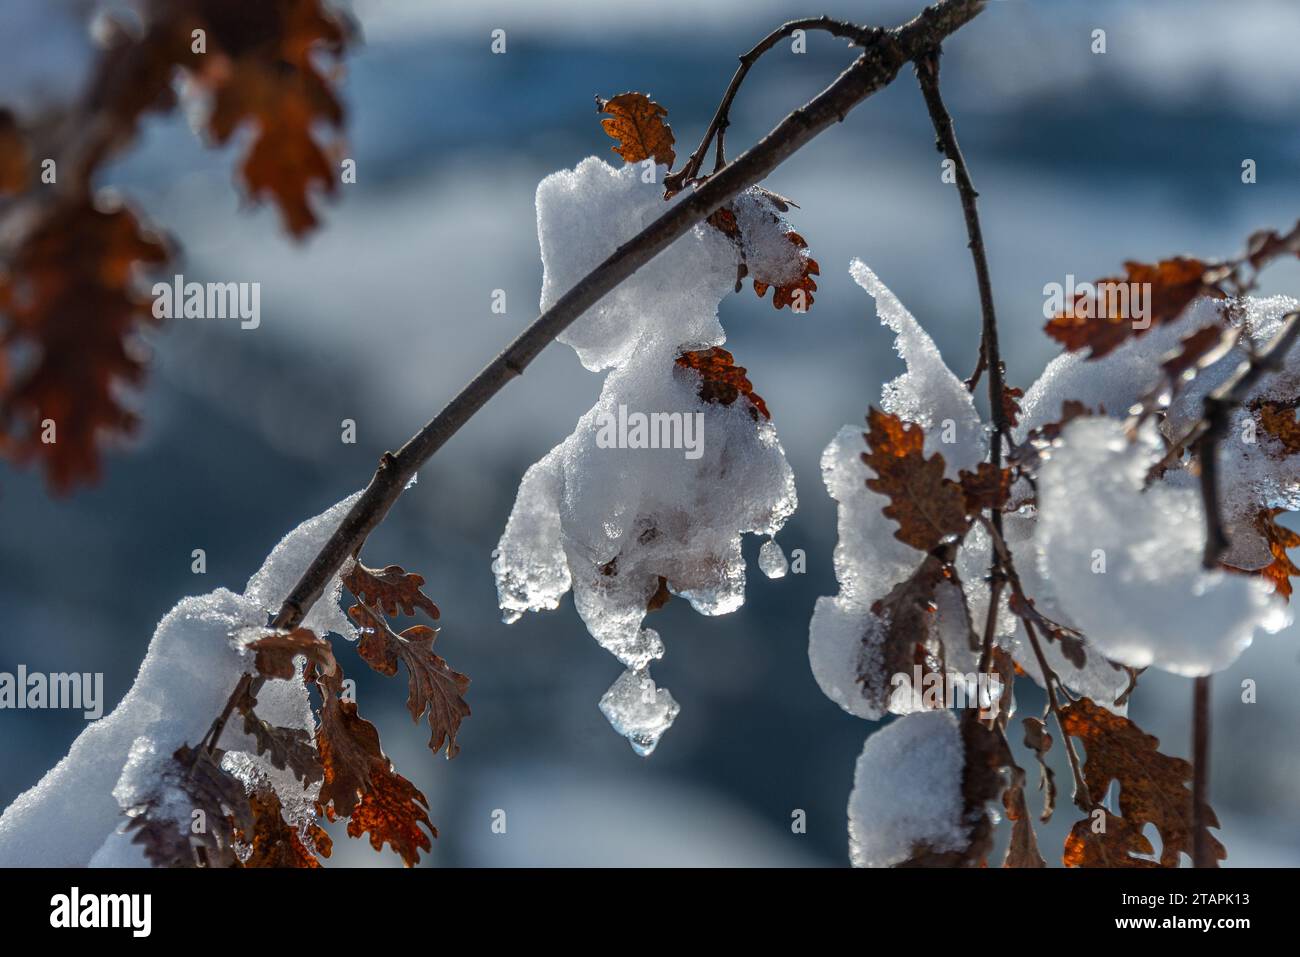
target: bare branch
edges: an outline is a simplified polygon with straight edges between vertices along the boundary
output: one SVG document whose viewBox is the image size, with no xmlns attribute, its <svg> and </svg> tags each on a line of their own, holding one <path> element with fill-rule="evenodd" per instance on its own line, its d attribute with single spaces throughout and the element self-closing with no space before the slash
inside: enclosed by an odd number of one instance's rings
<svg viewBox="0 0 1300 957">
<path fill-rule="evenodd" d="M 977 193 L 956 137 L 953 121 L 942 99 L 939 86 L 940 48 L 936 49 L 916 60 L 915 70 L 937 137 L 937 148 L 953 163 L 956 183 L 960 195 L 981 304 L 982 322 L 979 363 L 967 386 L 973 390 L 983 369 L 988 369 L 990 410 L 994 429 L 990 461 L 1000 468 L 1003 441 L 1009 430 L 1003 405 L 1004 371 L 999 352 L 997 324 L 987 259 L 977 207 Z"/>
</svg>

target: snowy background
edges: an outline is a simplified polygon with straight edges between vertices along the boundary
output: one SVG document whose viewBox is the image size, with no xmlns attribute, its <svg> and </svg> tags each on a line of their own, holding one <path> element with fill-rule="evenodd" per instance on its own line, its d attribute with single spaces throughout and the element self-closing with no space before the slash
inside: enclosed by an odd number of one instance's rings
<svg viewBox="0 0 1300 957">
<path fill-rule="evenodd" d="M 541 282 L 533 198 L 538 180 L 593 153 L 612 160 L 591 97 L 640 88 L 668 107 L 682 156 L 695 145 L 742 51 L 784 18 L 823 13 L 891 25 L 913 14 L 920 2 L 583 3 L 579 0 L 466 4 L 357 0 L 366 43 L 349 57 L 345 91 L 359 179 L 327 210 L 324 229 L 302 246 L 285 239 L 273 210 L 244 211 L 231 184 L 232 153 L 204 150 L 179 116 L 151 121 L 142 145 L 108 175 L 182 240 L 186 278 L 262 282 L 262 328 L 177 323 L 152 339 L 157 358 L 140 406 L 146 427 L 134 449 L 112 457 L 102 485 L 52 502 L 35 474 L 0 471 L 0 600 L 6 609 L 0 671 L 103 671 L 108 710 L 130 685 L 156 621 L 183 595 L 242 584 L 284 533 L 364 483 L 383 449 L 396 446 L 534 316 Z M 589 638 L 567 599 L 558 611 L 502 626 L 489 562 L 524 469 L 566 436 L 601 388 L 567 348 L 552 348 L 434 459 L 367 547 L 372 562 L 400 562 L 425 575 L 443 611 L 440 652 L 473 678 L 460 757 L 433 761 L 403 708 L 404 688 L 354 667 L 362 710 L 377 723 L 396 766 L 427 792 L 440 833 L 433 865 L 635 864 L 842 865 L 848 862 L 845 808 L 865 727 L 820 694 L 807 663 L 807 625 L 816 596 L 834 594 L 835 510 L 817 471 L 821 450 L 844 422 L 856 422 L 901 365 L 846 265 L 860 255 L 925 325 L 956 370 L 974 367 L 979 312 L 957 199 L 939 180 L 932 131 L 907 73 L 783 166 L 766 185 L 801 204 L 791 217 L 823 268 L 814 308 L 799 318 L 744 293 L 722 302 L 729 344 L 768 404 L 797 480 L 801 505 L 780 540 L 809 554 L 808 573 L 770 582 L 752 570 L 743 610 L 706 620 L 676 601 L 650 621 L 669 647 L 655 671 L 683 711 L 649 760 L 637 758 L 595 707 L 621 667 Z M 1006 0 L 963 30 L 944 59 L 945 90 L 978 188 L 1011 382 L 1027 387 L 1056 349 L 1042 332 L 1043 283 L 1110 275 L 1125 258 L 1232 254 L 1257 226 L 1289 226 L 1300 213 L 1300 65 L 1290 49 L 1300 30 L 1300 7 L 1282 0 Z M 1213 795 L 1231 865 L 1300 864 L 1300 752 L 1294 744 L 1300 662 L 1294 631 L 1262 639 L 1216 681 Z M 29 111 L 78 89 L 88 62 L 87 3 L 11 0 L 0 7 L 0 100 Z M 804 57 L 776 50 L 748 78 L 726 139 L 735 153 L 826 84 L 851 57 L 841 42 L 813 34 Z M 83 727 L 78 713 L 0 711 L 0 807 L 36 782 Z M 1149 672 L 1135 697 L 1133 717 L 1172 753 L 1187 754 L 1190 682 Z M 1039 839 L 1050 861 L 1073 817 L 1066 796 Z M 336 844 L 337 863 L 397 864 L 346 837 Z M 1297 293 L 1300 268 L 1283 265 L 1270 271 L 1264 291 Z M 1240 706 L 1235 690 L 1244 676 L 1259 682 L 1259 704 Z M 358 445 L 339 444 L 340 419 L 358 421 Z M 488 32 L 507 29 L 509 53 L 491 56 Z M 207 549 L 208 575 L 190 574 L 191 549 Z M 1093 28 L 1107 30 L 1108 54 L 1088 51 Z M 1240 183 L 1242 159 L 1258 161 L 1259 183 Z M 791 834 L 792 810 L 808 812 L 808 834 Z M 507 290 L 507 315 L 489 311 L 494 288 Z M 491 833 L 491 812 L 507 810 L 508 834 Z M 1026 690 L 1021 715 L 1041 704 Z"/>
</svg>

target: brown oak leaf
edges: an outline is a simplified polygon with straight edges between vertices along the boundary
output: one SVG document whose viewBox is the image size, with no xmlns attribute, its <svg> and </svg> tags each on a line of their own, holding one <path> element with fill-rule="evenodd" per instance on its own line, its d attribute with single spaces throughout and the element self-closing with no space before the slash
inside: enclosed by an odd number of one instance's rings
<svg viewBox="0 0 1300 957">
<path fill-rule="evenodd" d="M 1273 585 L 1274 591 L 1288 601 L 1293 591 L 1292 578 L 1300 575 L 1300 570 L 1288 555 L 1288 549 L 1300 547 L 1300 534 L 1278 523 L 1276 517 L 1287 510 L 1279 508 L 1265 508 L 1256 513 L 1254 526 L 1267 542 L 1272 558 L 1270 563 L 1261 568 L 1249 571 L 1226 565 L 1229 570 L 1261 575 Z"/>
<path fill-rule="evenodd" d="M 321 673 L 316 682 L 323 693 L 317 742 L 324 774 L 317 802 L 318 811 L 331 821 L 344 817 L 349 818 L 347 833 L 355 839 L 369 832 L 371 846 L 378 850 L 388 842 L 409 867 L 418 862 L 420 849 L 428 851 L 437 832 L 427 816 L 428 801 L 421 791 L 394 769 L 381 747 L 378 732 L 372 724 L 359 716 L 355 703 L 341 698 L 342 671 Z"/>
<path fill-rule="evenodd" d="M 867 418 L 869 430 L 864 436 L 870 450 L 862 455 L 863 462 L 877 474 L 866 480 L 867 487 L 891 500 L 881 511 L 899 524 L 894 537 L 917 549 L 929 552 L 947 538 L 965 533 L 969 525 L 963 491 L 958 483 L 944 477 L 944 458 L 937 452 L 927 459 L 924 454 L 924 434 L 920 425 L 905 423 L 899 417 L 871 408 Z"/>
<path fill-rule="evenodd" d="M 396 674 L 399 660 L 407 666 L 409 692 L 407 706 L 416 723 L 427 712 L 431 735 L 429 746 L 435 755 L 445 746 L 448 759 L 460 752 L 455 739 L 462 720 L 472 712 L 463 697 L 471 683 L 468 677 L 453 670 L 432 649 L 437 633 L 436 629 L 420 625 L 411 627 L 398 634 L 391 629 L 385 619 L 365 605 L 355 605 L 347 612 L 362 632 L 358 647 L 359 654 L 376 671 L 390 677 Z"/>
<path fill-rule="evenodd" d="M 310 193 L 317 188 L 332 194 L 338 179 L 335 162 L 317 141 L 316 131 L 321 125 L 341 129 L 345 111 L 329 79 L 316 64 L 320 53 L 339 55 L 351 38 L 351 24 L 319 0 L 272 0 L 235 9 L 225 3 L 203 0 L 200 15 L 211 31 L 211 52 L 189 63 L 197 83 L 214 97 L 206 129 L 218 144 L 226 144 L 242 126 L 250 126 L 254 137 L 240 169 L 244 183 L 253 198 L 269 197 L 278 205 L 289 233 L 301 238 L 317 225 L 317 219 L 310 202 Z"/>
<path fill-rule="evenodd" d="M 244 868 L 299 868 L 314 869 L 322 867 L 316 854 L 329 858 L 333 844 L 324 830 L 314 823 L 306 828 L 312 847 L 307 846 L 298 829 L 284 820 L 281 802 L 273 789 L 268 787 L 255 792 L 249 796 L 253 819 L 253 829 L 249 835 L 240 834 L 239 839 L 251 848 L 249 855 L 243 862 Z"/>
<path fill-rule="evenodd" d="M 1300 424 L 1297 420 L 1295 409 L 1292 405 L 1269 402 L 1262 402 L 1259 406 L 1260 429 L 1280 442 L 1287 456 L 1300 452 Z"/>
<path fill-rule="evenodd" d="M 282 770 L 288 769 L 307 786 L 320 781 L 323 774 L 311 733 L 305 729 L 274 726 L 259 717 L 255 712 L 256 700 L 246 690 L 236 706 L 243 718 L 243 731 L 254 739 L 257 753 L 265 756 L 272 766 Z"/>
<path fill-rule="evenodd" d="M 818 288 L 813 277 L 819 275 L 819 264 L 806 253 L 808 244 L 799 233 L 791 230 L 784 234 L 794 248 L 798 263 L 798 275 L 793 279 L 774 283 L 758 275 L 753 277 L 753 286 L 757 297 L 763 298 L 768 288 L 773 287 L 773 306 L 777 309 L 787 306 L 795 313 L 806 313 L 814 301 L 813 294 Z"/>
<path fill-rule="evenodd" d="M 1054 812 L 1057 790 L 1054 772 L 1045 759 L 1051 749 L 1053 742 L 1052 736 L 1041 719 L 1033 717 L 1028 717 L 1023 720 L 1025 746 L 1034 752 L 1039 765 L 1040 773 L 1038 787 L 1044 794 L 1044 807 L 1039 819 L 1044 822 L 1049 822 Z"/>
<path fill-rule="evenodd" d="M 747 399 L 751 414 L 756 420 L 759 414 L 769 420 L 771 416 L 762 398 L 754 392 L 752 384 L 746 375 L 746 368 L 734 365 L 734 356 L 728 351 L 718 346 L 706 350 L 685 352 L 675 360 L 677 367 L 693 370 L 700 376 L 699 395 L 703 401 L 724 405 L 732 405 L 741 394 Z"/>
<path fill-rule="evenodd" d="M 1024 771 L 1018 767 L 1011 767 L 1011 782 L 1003 793 L 1003 804 L 1007 817 L 1012 823 L 1011 834 L 1003 864 L 1003 868 L 1046 868 L 1046 863 L 1039 850 L 1033 827 L 1030 820 L 1024 793 Z"/>
<path fill-rule="evenodd" d="M 1175 257 L 1152 264 L 1130 261 L 1125 263 L 1126 276 L 1103 278 L 1092 284 L 1092 290 L 1077 294 L 1075 300 L 1046 324 L 1046 332 L 1070 351 L 1090 350 L 1086 358 L 1095 359 L 1108 354 L 1128 339 L 1143 335 L 1148 329 L 1176 319 L 1193 300 L 1202 296 L 1223 297 L 1223 292 L 1206 280 L 1207 264 L 1195 258 Z"/>
<path fill-rule="evenodd" d="M 137 339 L 139 330 L 157 323 L 149 299 L 137 285 L 135 271 L 166 261 L 169 254 L 165 242 L 145 228 L 132 210 L 110 198 L 97 202 L 87 197 L 54 200 L 40 209 L 26 227 L 0 278 L 0 311 L 7 321 L 0 328 L 0 432 L 8 455 L 19 461 L 41 461 L 52 489 L 61 494 L 100 475 L 100 441 L 128 437 L 137 427 L 137 418 L 122 402 L 121 389 L 141 384 L 146 366 Z"/>
<path fill-rule="evenodd" d="M 627 92 L 606 100 L 597 98 L 597 112 L 611 115 L 600 122 L 605 132 L 618 143 L 610 148 L 629 163 L 637 163 L 653 157 L 657 163 L 672 167 L 675 161 L 674 138 L 671 128 L 664 120 L 668 110 L 641 92 Z"/>
<path fill-rule="evenodd" d="M 1141 824 L 1100 809 L 1103 818 L 1089 817 L 1077 822 L 1072 828 L 1065 841 L 1063 862 L 1066 867 L 1089 868 L 1154 868 L 1160 866 L 1157 862 L 1136 856 L 1142 854 L 1149 855 L 1155 853 L 1152 844 L 1143 834 Z"/>
<path fill-rule="evenodd" d="M 1060 712 L 1062 731 L 1080 740 L 1087 751 L 1083 771 L 1091 805 L 1099 808 L 1114 782 L 1119 786 L 1118 809 L 1123 822 L 1113 829 L 1109 813 L 1105 834 L 1092 834 L 1090 818 L 1075 825 L 1065 847 L 1067 864 L 1072 855 L 1078 858 L 1106 858 L 1112 866 L 1146 866 L 1130 854 L 1138 844 L 1134 839 L 1148 823 L 1155 826 L 1161 837 L 1160 866 L 1177 867 L 1181 853 L 1192 855 L 1193 834 L 1192 795 L 1187 785 L 1193 775 L 1191 763 L 1159 753 L 1159 739 L 1147 734 L 1129 719 L 1113 713 L 1085 697 L 1070 703 Z M 1206 833 L 1215 860 L 1226 858 L 1226 851 L 1213 835 Z M 1218 821 L 1211 808 L 1205 808 L 1208 829 L 1219 827 Z"/>
<path fill-rule="evenodd" d="M 279 679 L 293 679 L 296 675 L 295 658 L 300 655 L 306 657 L 308 661 L 328 671 L 335 667 L 335 660 L 329 642 L 319 637 L 308 629 L 300 627 L 289 631 L 273 631 L 249 643 L 245 646 L 255 652 L 255 668 L 265 677 Z"/>
<path fill-rule="evenodd" d="M 425 580 L 421 575 L 406 572 L 400 565 L 389 565 L 381 570 L 372 569 L 354 561 L 342 579 L 347 590 L 365 604 L 381 611 L 389 617 L 396 616 L 399 610 L 406 616 L 414 616 L 417 608 L 436 620 L 441 616 L 438 607 L 422 590 Z"/>
<path fill-rule="evenodd" d="M 21 193 L 27 185 L 30 157 L 26 143 L 12 112 L 8 109 L 0 108 L 0 196 Z"/>
<path fill-rule="evenodd" d="M 154 792 L 126 811 L 128 820 L 123 833 L 132 834 L 132 843 L 141 846 L 145 855 L 156 867 L 234 867 L 239 863 L 234 844 L 238 833 L 250 833 L 253 827 L 253 814 L 243 783 L 221 767 L 222 752 L 182 745 L 162 767 L 159 784 Z M 170 790 L 183 794 L 188 807 L 180 809 L 175 802 L 162 796 Z M 202 811 L 205 828 L 196 831 L 191 825 L 191 811 Z M 184 820 L 176 818 L 183 810 Z"/>
<path fill-rule="evenodd" d="M 986 510 L 1001 511 L 1009 501 L 1012 478 L 1011 469 L 1001 469 L 987 461 L 979 464 L 974 472 L 964 471 L 959 472 L 959 481 L 964 498 L 967 514 L 974 515 Z"/>
<path fill-rule="evenodd" d="M 1004 384 L 1002 392 L 1002 409 L 1007 425 L 1013 428 L 1018 426 L 1021 409 L 1019 401 L 1025 394 L 1022 388 L 1008 386 Z"/>
</svg>

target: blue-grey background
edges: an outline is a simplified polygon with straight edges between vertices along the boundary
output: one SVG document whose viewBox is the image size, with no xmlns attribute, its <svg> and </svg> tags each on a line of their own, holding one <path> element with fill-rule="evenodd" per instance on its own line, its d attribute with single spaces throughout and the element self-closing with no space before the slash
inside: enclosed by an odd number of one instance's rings
<svg viewBox="0 0 1300 957">
<path fill-rule="evenodd" d="M 381 451 L 397 446 L 535 315 L 541 277 L 532 200 L 538 180 L 593 153 L 615 160 L 592 107 L 593 96 L 643 89 L 668 107 L 682 157 L 696 144 L 742 52 L 783 19 L 824 13 L 889 26 L 915 13 L 920 0 L 732 0 L 440 2 L 357 0 L 364 41 L 347 59 L 343 86 L 359 183 L 342 188 L 319 233 L 300 245 L 284 236 L 274 209 L 246 209 L 231 179 L 237 151 L 206 149 L 180 114 L 150 120 L 141 143 L 105 175 L 182 242 L 186 278 L 262 283 L 262 327 L 176 322 L 149 340 L 156 354 L 147 388 L 135 398 L 145 423 L 138 442 L 111 455 L 102 484 L 53 501 L 36 474 L 0 469 L 0 670 L 103 671 L 110 706 L 128 689 L 156 622 L 182 595 L 242 585 L 283 533 L 366 482 Z M 704 864 L 845 865 L 845 809 L 856 757 L 873 726 L 848 715 L 820 694 L 806 664 L 806 627 L 816 596 L 834 593 L 835 510 L 819 479 L 819 452 L 842 423 L 857 422 L 900 366 L 867 298 L 846 275 L 851 256 L 864 258 L 925 324 L 959 375 L 974 365 L 980 315 L 957 197 L 940 181 L 932 131 L 910 72 L 779 168 L 766 185 L 800 203 L 792 218 L 823 268 L 815 308 L 798 318 L 744 292 L 722 304 L 730 345 L 768 403 L 797 477 L 801 507 L 780 539 L 808 553 L 808 574 L 769 582 L 753 569 L 743 610 L 706 620 L 676 601 L 655 620 L 669 651 L 655 672 L 683 710 L 651 758 L 638 759 L 595 708 L 621 667 L 588 637 L 571 607 L 502 626 L 489 564 L 522 471 L 564 437 L 601 388 L 568 348 L 552 347 L 431 462 L 366 548 L 372 562 L 400 562 L 424 574 L 443 611 L 440 652 L 474 679 L 459 758 L 432 760 L 398 683 L 359 675 L 361 703 L 400 769 L 427 792 L 441 835 L 429 860 L 441 865 Z M 1056 349 L 1041 331 L 1044 283 L 1111 275 L 1125 258 L 1232 254 L 1255 227 L 1290 225 L 1299 213 L 1300 7 L 1285 0 L 1010 0 L 995 3 L 948 45 L 943 85 L 977 183 L 1011 382 L 1027 387 Z M 1294 744 L 1298 647 L 1294 631 L 1259 643 L 1215 683 L 1214 795 L 1232 865 L 1300 863 L 1300 751 Z M 26 113 L 66 98 L 83 83 L 92 48 L 86 25 L 96 3 L 11 0 L 0 6 L 0 99 Z M 804 56 L 780 46 L 754 70 L 738 98 L 727 140 L 733 155 L 829 82 L 852 57 L 842 42 L 811 33 Z M 83 725 L 68 713 L 0 711 L 0 807 L 41 778 Z M 1148 672 L 1132 713 L 1174 753 L 1187 753 L 1189 682 Z M 342 837 L 336 862 L 391 865 L 397 860 Z M 1074 816 L 1065 793 L 1055 821 L 1039 834 L 1050 861 Z M 1268 274 L 1267 291 L 1298 292 L 1300 270 L 1286 265 Z M 1259 682 L 1259 703 L 1242 706 L 1237 689 L 1246 676 Z M 339 443 L 341 419 L 358 421 L 359 444 Z M 208 575 L 190 574 L 191 549 L 207 550 Z M 506 29 L 508 53 L 490 54 L 489 32 Z M 1258 161 L 1259 183 L 1241 184 L 1244 158 Z M 507 315 L 489 311 L 495 288 L 507 290 Z M 507 811 L 507 834 L 490 832 L 491 811 Z M 793 810 L 807 811 L 807 834 L 791 833 Z M 1107 53 L 1091 53 L 1092 30 L 1106 30 Z M 1023 715 L 1042 705 L 1033 691 L 1021 695 Z"/>
</svg>

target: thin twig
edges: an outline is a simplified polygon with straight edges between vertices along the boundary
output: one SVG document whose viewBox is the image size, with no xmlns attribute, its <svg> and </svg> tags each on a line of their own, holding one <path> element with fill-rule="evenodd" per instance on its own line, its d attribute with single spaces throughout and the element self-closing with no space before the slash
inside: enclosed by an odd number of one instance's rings
<svg viewBox="0 0 1300 957">
<path fill-rule="evenodd" d="M 1049 708 L 1057 723 L 1070 764 L 1075 784 L 1074 803 L 1084 811 L 1094 810 L 1089 794 L 1079 758 L 1070 735 L 1065 731 L 1062 714 L 1056 693 L 1060 683 L 1059 678 L 1047 661 L 1041 646 L 1034 623 L 1026 616 L 1020 617 L 1041 671 Z M 990 535 L 996 555 L 1014 596 L 1024 607 L 1031 607 L 1018 575 L 1011 552 L 998 528 L 986 518 L 981 515 L 980 520 Z"/>
<path fill-rule="evenodd" d="M 864 47 L 883 32 L 832 19 L 826 16 L 788 21 L 770 33 L 746 53 L 740 56 L 740 64 L 730 82 L 698 147 L 688 158 L 679 172 L 669 177 L 666 185 L 675 190 L 697 177 L 710 144 L 716 135 L 718 139 L 715 172 L 725 161 L 723 135 L 730 122 L 729 116 L 732 103 L 748 72 L 761 57 L 783 39 L 788 37 L 798 30 L 823 30 L 835 36 L 848 39 Z"/>
<path fill-rule="evenodd" d="M 894 80 L 904 64 L 929 51 L 983 10 L 986 0 L 939 0 L 903 26 L 875 34 L 874 42 L 824 91 L 783 119 L 772 131 L 620 247 L 544 312 L 395 454 L 386 452 L 367 487 L 288 595 L 271 624 L 276 628 L 291 628 L 300 623 L 345 561 L 358 551 L 372 530 L 381 522 L 417 470 L 507 383 L 520 375 L 539 353 L 588 309 L 676 240 L 743 190 L 763 179 L 785 160 L 834 123 L 842 121 L 856 105 Z M 216 738 L 209 734 L 209 745 L 215 748 Z"/>
<path fill-rule="evenodd" d="M 1215 868 L 1217 864 L 1212 850 L 1208 828 L 1209 745 L 1210 739 L 1210 676 L 1194 678 L 1193 703 L 1193 761 L 1192 854 L 1193 866 L 1199 868 Z"/>
<path fill-rule="evenodd" d="M 997 324 L 986 252 L 977 207 L 977 193 L 956 137 L 953 121 L 942 99 L 939 86 L 939 65 L 941 50 L 937 47 L 915 61 L 916 74 L 937 138 L 937 147 L 953 164 L 956 183 L 960 197 L 968 236 L 968 243 L 975 269 L 982 314 L 982 325 L 979 366 L 967 385 L 973 389 L 982 370 L 988 368 L 990 413 L 994 427 L 989 460 L 1000 468 L 1003 441 L 1009 430 L 1003 402 L 1004 384 L 1004 370 L 1000 356 Z"/>
</svg>

